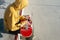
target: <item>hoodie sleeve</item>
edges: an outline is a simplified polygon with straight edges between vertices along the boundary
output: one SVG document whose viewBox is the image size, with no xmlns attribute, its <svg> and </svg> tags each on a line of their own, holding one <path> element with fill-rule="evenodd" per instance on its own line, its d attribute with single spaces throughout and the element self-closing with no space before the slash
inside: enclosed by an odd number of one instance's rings
<svg viewBox="0 0 60 40">
<path fill-rule="evenodd" d="M 9 23 L 12 25 L 10 25 L 12 29 L 12 31 L 15 26 L 16 28 L 19 27 L 19 29 L 21 25 L 20 22 L 18 26 L 18 24 L 16 25 L 17 22 L 18 22 L 19 18 L 20 17 L 16 17 L 19 15 L 15 15 L 16 13 L 16 12 L 13 7 L 10 7 L 11 14 L 10 17 L 11 22 Z M 17 20 L 17 21 L 16 21 L 16 20 Z"/>
</svg>

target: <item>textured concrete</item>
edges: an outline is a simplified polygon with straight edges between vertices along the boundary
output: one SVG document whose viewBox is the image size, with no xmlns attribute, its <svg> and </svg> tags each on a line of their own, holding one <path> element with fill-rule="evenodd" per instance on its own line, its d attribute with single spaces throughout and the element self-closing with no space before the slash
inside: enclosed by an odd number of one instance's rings
<svg viewBox="0 0 60 40">
<path fill-rule="evenodd" d="M 31 13 L 32 11 L 32 16 L 34 27 L 34 32 L 35 38 L 34 36 L 35 39 L 33 40 L 60 40 L 60 28 L 59 30 L 60 26 L 59 28 L 60 24 L 60 3 L 59 5 L 60 1 L 60 0 L 29 0 L 30 4 L 28 9 Z"/>
</svg>

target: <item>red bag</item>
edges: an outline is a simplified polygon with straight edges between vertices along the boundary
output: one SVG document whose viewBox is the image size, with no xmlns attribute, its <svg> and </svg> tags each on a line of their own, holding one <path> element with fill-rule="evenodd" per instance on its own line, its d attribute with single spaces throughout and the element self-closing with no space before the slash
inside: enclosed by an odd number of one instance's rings
<svg viewBox="0 0 60 40">
<path fill-rule="evenodd" d="M 32 27 L 31 27 L 32 21 L 30 19 L 29 15 L 24 16 L 25 16 L 28 21 L 27 21 L 28 24 L 27 24 L 27 27 L 26 28 L 24 28 L 23 27 L 21 28 L 20 32 L 22 34 L 22 36 L 27 38 L 27 37 L 31 37 L 32 36 Z M 26 21 L 26 20 L 21 20 L 21 22 Z M 27 29 L 26 29 L 27 28 Z"/>
<path fill-rule="evenodd" d="M 31 37 L 32 35 L 32 27 L 28 27 L 28 29 L 21 28 L 20 33 L 23 35 L 21 36 L 28 38 L 26 37 Z"/>
</svg>

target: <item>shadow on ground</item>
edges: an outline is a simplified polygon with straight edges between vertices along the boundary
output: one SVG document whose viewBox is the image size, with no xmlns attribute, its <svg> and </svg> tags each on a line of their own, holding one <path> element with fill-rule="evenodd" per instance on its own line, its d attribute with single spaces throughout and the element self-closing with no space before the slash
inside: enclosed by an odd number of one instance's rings
<svg viewBox="0 0 60 40">
<path fill-rule="evenodd" d="M 4 26 L 3 19 L 0 19 L 0 32 L 3 32 L 4 34 Z"/>
<path fill-rule="evenodd" d="M 2 18 L 0 18 L 0 38 L 4 36 L 3 35 L 2 33 L 7 34 L 12 34 L 4 30 L 4 19 Z M 13 33 L 13 35 L 14 35 L 14 34 Z"/>
<path fill-rule="evenodd" d="M 2 33 L 8 33 L 4 30 L 4 26 L 3 19 L 0 19 L 0 34 L 0 38 L 4 36 L 1 34 Z"/>
</svg>

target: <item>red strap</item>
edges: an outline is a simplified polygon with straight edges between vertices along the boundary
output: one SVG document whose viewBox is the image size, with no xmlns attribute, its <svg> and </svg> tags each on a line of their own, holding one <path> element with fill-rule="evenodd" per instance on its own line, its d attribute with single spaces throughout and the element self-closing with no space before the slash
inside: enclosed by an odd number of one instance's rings
<svg viewBox="0 0 60 40">
<path fill-rule="evenodd" d="M 19 35 L 15 35 L 15 39 L 13 40 L 17 40 L 18 36 Z"/>
<path fill-rule="evenodd" d="M 20 15 L 22 15 L 22 10 L 20 10 Z"/>
</svg>

